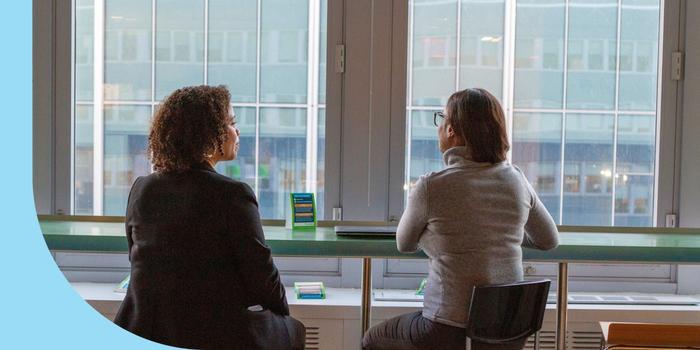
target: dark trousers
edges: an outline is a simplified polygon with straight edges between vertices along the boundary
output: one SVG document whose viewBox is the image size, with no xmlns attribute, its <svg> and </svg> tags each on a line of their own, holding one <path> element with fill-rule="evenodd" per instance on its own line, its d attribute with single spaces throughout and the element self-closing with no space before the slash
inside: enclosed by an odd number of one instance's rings
<svg viewBox="0 0 700 350">
<path fill-rule="evenodd" d="M 401 315 L 381 323 L 369 329 L 363 338 L 362 345 L 363 350 L 395 350 L 403 349 L 418 350 L 441 349 L 466 349 L 466 329 L 446 325 L 432 321 L 422 316 L 422 311 L 412 313 Z M 527 338 L 523 338 L 506 344 L 491 344 L 472 342 L 470 350 L 522 350 L 525 345 Z"/>
<path fill-rule="evenodd" d="M 383 322 L 369 329 L 364 336 L 362 343 L 362 348 L 366 350 L 377 350 L 410 349 L 416 350 L 431 349 L 465 349 L 466 339 L 465 329 L 434 322 L 422 316 L 421 310 L 411 313 L 398 316 Z"/>
</svg>

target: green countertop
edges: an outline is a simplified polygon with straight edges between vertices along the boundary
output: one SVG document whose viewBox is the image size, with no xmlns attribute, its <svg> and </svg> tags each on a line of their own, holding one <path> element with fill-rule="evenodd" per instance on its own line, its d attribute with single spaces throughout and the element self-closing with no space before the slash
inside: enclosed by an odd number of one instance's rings
<svg viewBox="0 0 700 350">
<path fill-rule="evenodd" d="M 691 263 L 700 264 L 700 229 L 636 228 L 604 227 L 582 227 L 560 226 L 560 247 L 550 251 L 540 251 L 523 248 L 524 259 L 532 261 L 624 262 L 665 263 Z M 292 231 L 278 225 L 265 225 L 264 229 L 267 242 L 276 256 L 345 257 L 361 257 L 424 258 L 424 253 L 405 254 L 398 252 L 394 238 L 358 238 L 336 237 L 332 226 L 333 222 L 319 223 L 328 226 L 309 231 Z M 123 222 L 118 222 L 121 218 L 106 218 L 99 221 L 88 221 L 84 218 L 72 218 L 40 217 L 39 223 L 49 249 L 59 251 L 126 252 L 127 248 Z M 357 223 L 344 221 L 344 225 L 352 225 Z"/>
</svg>

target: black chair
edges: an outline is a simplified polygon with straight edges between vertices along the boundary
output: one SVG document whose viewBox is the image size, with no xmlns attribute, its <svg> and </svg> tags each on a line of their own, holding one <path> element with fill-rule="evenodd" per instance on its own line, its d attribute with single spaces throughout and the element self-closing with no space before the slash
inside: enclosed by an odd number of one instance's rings
<svg viewBox="0 0 700 350">
<path fill-rule="evenodd" d="M 539 350 L 539 336 L 538 332 L 541 328 L 551 281 L 547 280 L 537 280 L 499 285 L 477 286 L 473 289 L 468 321 L 466 326 L 467 344 L 467 349 L 488 349 L 492 348 L 505 349 L 522 349 L 530 335 L 535 334 L 535 350 Z"/>
</svg>

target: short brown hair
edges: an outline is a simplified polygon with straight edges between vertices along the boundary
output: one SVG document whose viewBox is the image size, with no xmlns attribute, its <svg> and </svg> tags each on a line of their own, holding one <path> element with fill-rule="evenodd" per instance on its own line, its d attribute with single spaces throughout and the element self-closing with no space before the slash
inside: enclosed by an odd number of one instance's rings
<svg viewBox="0 0 700 350">
<path fill-rule="evenodd" d="M 148 151 L 155 171 L 169 172 L 173 171 L 178 172 L 189 169 L 195 164 L 203 162 L 206 154 L 217 152 L 224 153 L 222 148 L 227 136 L 227 125 L 233 122 L 229 111 L 230 93 L 224 85 L 215 87 L 202 85 L 181 88 L 176 90 L 165 99 L 156 110 L 151 124 L 148 142 Z"/>
<path fill-rule="evenodd" d="M 507 134 L 506 123 L 503 110 L 497 99 L 485 89 L 477 88 L 472 88 L 456 92 L 450 96 L 446 106 L 447 120 L 459 136 L 463 137 L 471 152 L 472 160 L 479 162 L 497 163 L 506 160 L 507 153 L 510 147 Z"/>
</svg>

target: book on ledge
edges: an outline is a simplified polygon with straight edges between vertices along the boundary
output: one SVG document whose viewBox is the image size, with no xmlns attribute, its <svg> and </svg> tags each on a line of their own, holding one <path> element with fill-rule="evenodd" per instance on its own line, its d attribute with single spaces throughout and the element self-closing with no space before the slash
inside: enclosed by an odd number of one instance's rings
<svg viewBox="0 0 700 350">
<path fill-rule="evenodd" d="M 326 294 L 325 289 L 323 282 L 295 282 L 294 285 L 295 292 L 297 299 L 325 299 Z"/>
</svg>

